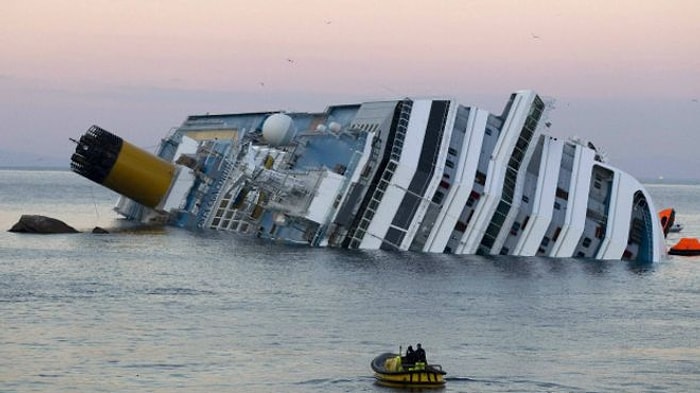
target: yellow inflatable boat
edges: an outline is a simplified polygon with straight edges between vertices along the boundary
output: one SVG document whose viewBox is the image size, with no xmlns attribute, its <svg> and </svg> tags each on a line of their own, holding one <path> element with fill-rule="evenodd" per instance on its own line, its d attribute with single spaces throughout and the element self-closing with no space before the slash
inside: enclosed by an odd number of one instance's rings
<svg viewBox="0 0 700 393">
<path fill-rule="evenodd" d="M 418 362 L 411 364 L 402 363 L 402 358 L 399 354 L 393 353 L 384 353 L 372 359 L 371 366 L 374 373 L 377 383 L 385 386 L 398 387 L 410 387 L 433 388 L 443 387 L 445 383 L 444 375 L 446 375 L 441 366 L 436 364 L 429 364 Z"/>
</svg>

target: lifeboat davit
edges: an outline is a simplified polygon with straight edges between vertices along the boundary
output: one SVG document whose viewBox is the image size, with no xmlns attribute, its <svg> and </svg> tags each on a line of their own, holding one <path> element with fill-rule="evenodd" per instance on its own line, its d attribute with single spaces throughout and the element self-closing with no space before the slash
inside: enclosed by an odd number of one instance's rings
<svg viewBox="0 0 700 393">
<path fill-rule="evenodd" d="M 669 254 L 673 255 L 686 256 L 696 256 L 700 255 L 700 241 L 696 238 L 681 238 L 674 246 L 669 249 Z"/>
</svg>

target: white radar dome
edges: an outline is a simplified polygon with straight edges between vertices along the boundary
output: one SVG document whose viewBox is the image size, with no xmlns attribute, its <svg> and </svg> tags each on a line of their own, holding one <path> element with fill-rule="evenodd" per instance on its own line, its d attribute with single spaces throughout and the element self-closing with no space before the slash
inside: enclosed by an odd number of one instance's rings
<svg viewBox="0 0 700 393">
<path fill-rule="evenodd" d="M 283 145 L 289 143 L 294 136 L 295 132 L 292 118 L 285 114 L 279 112 L 268 117 L 264 122 L 262 126 L 262 133 L 264 138 L 270 145 L 274 146 Z"/>
<path fill-rule="evenodd" d="M 331 122 L 328 126 L 329 130 L 335 133 L 341 132 L 342 126 L 340 123 L 335 122 Z"/>
</svg>

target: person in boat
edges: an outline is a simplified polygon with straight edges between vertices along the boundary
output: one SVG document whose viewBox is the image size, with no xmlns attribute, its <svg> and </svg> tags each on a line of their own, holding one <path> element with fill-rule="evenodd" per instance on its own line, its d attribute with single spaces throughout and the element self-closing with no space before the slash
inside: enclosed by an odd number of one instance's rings
<svg viewBox="0 0 700 393">
<path fill-rule="evenodd" d="M 413 362 L 419 362 L 426 363 L 426 354 L 420 343 L 417 344 L 417 348 L 415 351 L 415 361 Z"/>
<path fill-rule="evenodd" d="M 406 355 L 402 358 L 402 363 L 405 364 L 414 364 L 416 361 L 416 353 L 411 345 L 409 345 L 406 351 Z"/>
</svg>

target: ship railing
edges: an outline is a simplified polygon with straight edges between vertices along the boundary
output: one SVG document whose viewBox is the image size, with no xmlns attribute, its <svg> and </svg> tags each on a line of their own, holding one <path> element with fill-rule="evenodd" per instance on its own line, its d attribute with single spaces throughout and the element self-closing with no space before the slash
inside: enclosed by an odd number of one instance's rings
<svg viewBox="0 0 700 393">
<path fill-rule="evenodd" d="M 197 223 L 198 227 L 202 228 L 206 227 L 208 221 L 211 221 L 211 213 L 215 205 L 219 203 L 221 198 L 221 190 L 223 189 L 223 185 L 228 179 L 228 177 L 232 170 L 232 163 L 226 159 L 222 159 L 217 169 L 218 174 L 216 175 L 216 179 L 206 192 L 204 196 L 201 199 L 199 211 L 197 213 Z"/>
</svg>

